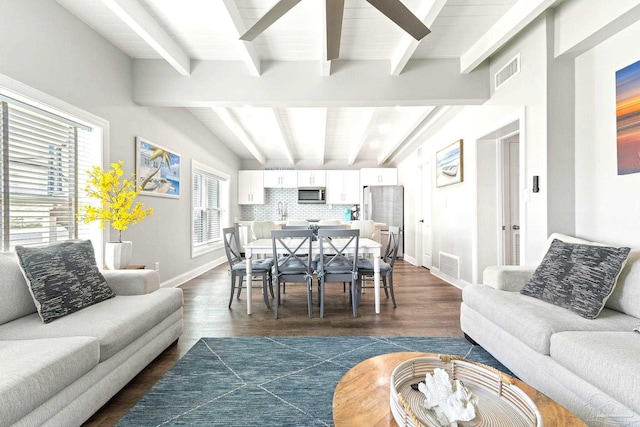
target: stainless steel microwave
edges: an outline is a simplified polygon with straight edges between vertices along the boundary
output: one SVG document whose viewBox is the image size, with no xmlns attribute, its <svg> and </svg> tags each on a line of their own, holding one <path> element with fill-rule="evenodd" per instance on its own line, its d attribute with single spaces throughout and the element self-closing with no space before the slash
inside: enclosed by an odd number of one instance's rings
<svg viewBox="0 0 640 427">
<path fill-rule="evenodd" d="M 298 204 L 326 204 L 325 193 L 325 188 L 298 188 Z"/>
</svg>

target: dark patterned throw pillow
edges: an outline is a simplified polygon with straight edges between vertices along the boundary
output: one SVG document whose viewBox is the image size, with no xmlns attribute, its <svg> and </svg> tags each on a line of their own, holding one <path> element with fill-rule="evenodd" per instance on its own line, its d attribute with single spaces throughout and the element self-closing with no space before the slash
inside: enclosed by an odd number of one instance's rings
<svg viewBox="0 0 640 427">
<path fill-rule="evenodd" d="M 570 310 L 585 318 L 592 319 L 597 317 L 614 289 L 617 278 L 626 261 L 630 248 L 622 248 L 566 243 L 555 238 L 544 258 L 522 290 L 521 293 Z"/>
<path fill-rule="evenodd" d="M 48 323 L 56 319 L 115 296 L 115 294 L 99 271 L 96 264 L 93 247 L 90 241 L 67 241 L 37 248 L 18 246 L 15 248 L 21 268 L 26 279 L 39 314 L 44 323 Z"/>
</svg>

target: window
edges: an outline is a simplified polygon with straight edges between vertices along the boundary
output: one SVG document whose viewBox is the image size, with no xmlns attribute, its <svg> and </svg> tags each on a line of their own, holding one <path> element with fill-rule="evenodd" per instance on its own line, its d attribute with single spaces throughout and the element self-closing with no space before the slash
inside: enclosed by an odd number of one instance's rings
<svg viewBox="0 0 640 427">
<path fill-rule="evenodd" d="M 198 256 L 210 251 L 223 247 L 222 238 L 222 230 L 223 224 L 228 224 L 229 176 L 193 160 L 192 165 L 192 257 Z"/>
<path fill-rule="evenodd" d="M 0 237 L 3 252 L 11 250 L 17 245 L 35 245 L 71 239 L 90 239 L 95 237 L 95 226 L 79 224 L 75 217 L 84 196 L 84 173 L 80 173 L 96 162 L 96 150 L 98 161 L 101 157 L 101 144 L 96 142 L 95 132 L 89 127 L 20 101 L 0 95 Z"/>
</svg>

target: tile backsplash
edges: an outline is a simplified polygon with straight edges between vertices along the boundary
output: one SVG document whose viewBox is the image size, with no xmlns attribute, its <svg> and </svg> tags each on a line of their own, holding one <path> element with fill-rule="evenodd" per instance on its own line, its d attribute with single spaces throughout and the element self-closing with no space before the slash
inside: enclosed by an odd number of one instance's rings
<svg viewBox="0 0 640 427">
<path fill-rule="evenodd" d="M 353 205 L 302 204 L 298 204 L 297 199 L 297 188 L 291 188 L 279 189 L 273 188 L 265 188 L 265 203 L 262 205 L 241 205 L 241 220 L 247 221 L 256 220 L 280 220 L 278 209 L 278 202 L 282 202 L 287 215 L 285 219 L 337 219 L 341 220 L 345 219 L 345 210 Z"/>
</svg>

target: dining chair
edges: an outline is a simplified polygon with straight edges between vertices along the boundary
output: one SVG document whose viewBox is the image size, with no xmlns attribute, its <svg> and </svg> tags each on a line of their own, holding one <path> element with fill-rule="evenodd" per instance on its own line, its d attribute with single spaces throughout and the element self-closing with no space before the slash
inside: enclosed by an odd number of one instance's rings
<svg viewBox="0 0 640 427">
<path fill-rule="evenodd" d="M 246 279 L 247 283 L 244 287 L 243 282 L 247 276 L 246 267 L 246 261 L 241 258 L 238 230 L 236 227 L 223 228 L 223 236 L 225 251 L 229 265 L 229 272 L 231 279 L 231 288 L 229 304 L 230 309 L 235 291 L 237 290 L 237 299 L 240 299 L 241 289 L 251 286 L 258 288 L 261 286 L 253 286 L 253 277 L 261 276 L 262 282 L 262 291 L 266 308 L 270 307 L 268 293 L 269 291 L 273 298 L 272 275 L 273 260 L 269 259 L 257 260 L 252 260 L 252 277 Z"/>
<path fill-rule="evenodd" d="M 387 299 L 390 293 L 394 308 L 397 307 L 394 293 L 393 282 L 393 267 L 398 253 L 400 240 L 399 227 L 394 226 L 390 226 L 388 242 L 380 262 L 380 277 L 382 282 L 381 289 L 384 289 Z M 366 285 L 365 278 L 373 278 L 374 274 L 374 269 L 373 262 L 366 258 L 359 258 L 358 263 L 359 288 L 374 288 L 374 284 Z"/>
<path fill-rule="evenodd" d="M 351 282 L 351 301 L 353 309 L 353 316 L 357 318 L 357 307 L 359 302 L 358 273 L 357 269 L 359 237 L 361 231 L 349 229 L 322 228 L 318 230 L 318 238 L 319 254 L 317 258 L 318 263 L 316 267 L 319 285 L 320 311 L 320 317 L 324 317 L 324 298 L 327 282 Z M 349 252 L 353 252 L 354 256 L 349 257 Z"/>
<path fill-rule="evenodd" d="M 312 261 L 312 248 L 313 234 L 311 230 L 307 229 L 286 229 L 282 230 L 272 230 L 271 234 L 274 264 L 273 269 L 276 284 L 275 303 L 275 317 L 277 320 L 281 297 L 281 284 L 283 288 L 285 283 L 306 283 L 307 289 L 308 317 L 312 318 L 312 284 L 313 274 L 316 267 L 316 263 Z"/>
<path fill-rule="evenodd" d="M 319 226 L 332 225 L 341 225 L 341 221 L 340 220 L 332 219 L 326 219 L 324 220 L 319 220 L 318 223 Z"/>
</svg>

